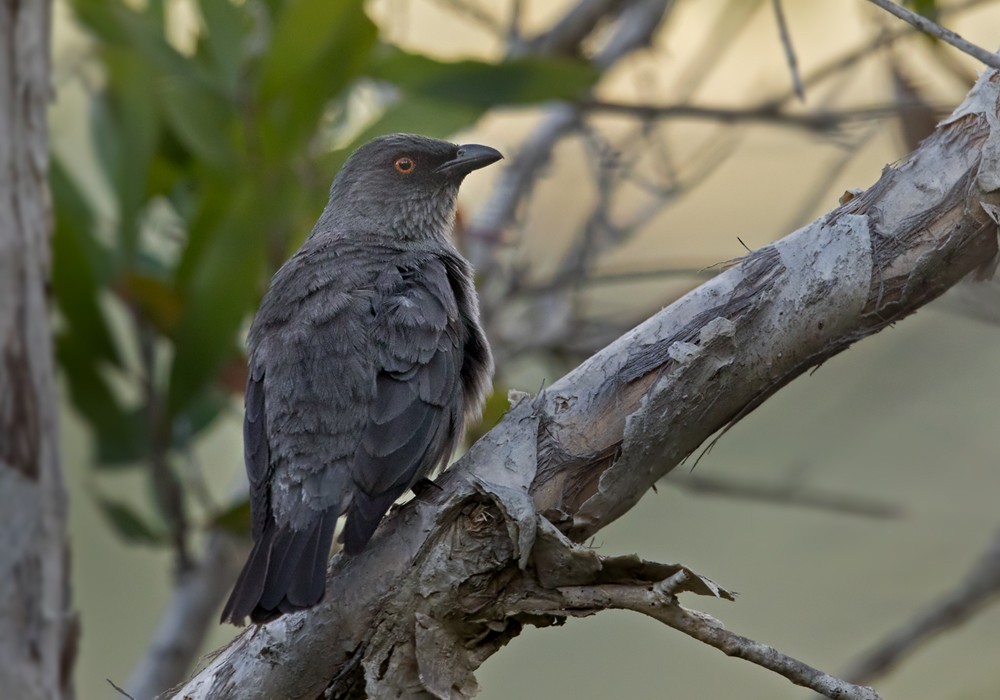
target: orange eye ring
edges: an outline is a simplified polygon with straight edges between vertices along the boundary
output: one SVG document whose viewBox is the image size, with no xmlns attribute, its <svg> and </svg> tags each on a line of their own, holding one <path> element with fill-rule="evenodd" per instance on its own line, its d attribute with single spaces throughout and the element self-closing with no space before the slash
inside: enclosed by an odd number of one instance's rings
<svg viewBox="0 0 1000 700">
<path fill-rule="evenodd" d="M 405 156 L 397 159 L 394 163 L 395 170 L 402 174 L 411 174 L 415 169 L 416 165 L 415 161 L 411 158 Z"/>
</svg>

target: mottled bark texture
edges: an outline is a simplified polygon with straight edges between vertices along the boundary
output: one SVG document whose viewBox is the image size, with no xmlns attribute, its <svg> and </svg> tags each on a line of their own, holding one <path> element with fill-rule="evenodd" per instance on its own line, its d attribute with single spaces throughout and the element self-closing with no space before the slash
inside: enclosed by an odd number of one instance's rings
<svg viewBox="0 0 1000 700">
<path fill-rule="evenodd" d="M 475 690 L 474 670 L 527 624 L 546 625 L 605 608 L 599 601 L 581 606 L 568 592 L 581 586 L 649 586 L 670 577 L 677 568 L 628 558 L 604 558 L 578 544 L 627 511 L 659 479 L 717 431 L 737 421 L 796 376 L 911 313 L 959 281 L 992 266 L 997 250 L 1000 73 L 989 71 L 952 116 L 905 162 L 886 168 L 876 184 L 805 228 L 757 251 L 631 331 L 533 399 L 523 399 L 433 488 L 389 516 L 365 553 L 333 559 L 326 600 L 318 609 L 246 631 L 178 692 L 177 698 L 354 697 L 365 692 L 371 697 L 460 696 Z M 703 578 L 687 575 L 688 591 L 726 596 Z"/>
<path fill-rule="evenodd" d="M 48 161 L 47 107 L 51 97 L 49 51 L 50 3 L 45 0 L 0 0 L 0 696 L 24 700 L 72 698 L 71 674 L 76 646 L 76 622 L 69 608 L 66 497 L 59 464 L 57 412 L 54 394 L 53 359 L 47 291 L 50 265 L 49 242 L 52 223 L 47 191 Z"/>
</svg>

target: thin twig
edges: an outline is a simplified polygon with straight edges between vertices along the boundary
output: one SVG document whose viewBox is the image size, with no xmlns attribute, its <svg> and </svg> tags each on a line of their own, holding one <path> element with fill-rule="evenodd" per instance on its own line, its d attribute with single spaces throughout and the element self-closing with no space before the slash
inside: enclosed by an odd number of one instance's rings
<svg viewBox="0 0 1000 700">
<path fill-rule="evenodd" d="M 129 700 L 135 700 L 133 696 L 127 693 L 127 692 L 112 681 L 106 677 L 106 682 L 118 693 Z"/>
<path fill-rule="evenodd" d="M 805 101 L 805 93 L 798 67 L 797 58 L 791 40 L 790 34 L 785 17 L 781 0 L 773 0 L 773 4 L 775 16 L 778 26 L 780 38 L 784 49 L 793 84 L 793 88 L 801 101 Z"/>
<path fill-rule="evenodd" d="M 134 318 L 139 330 L 139 339 L 145 403 L 144 410 L 150 437 L 148 464 L 156 504 L 167 525 L 175 556 L 175 574 L 180 576 L 192 566 L 188 537 L 189 529 L 186 512 L 186 496 L 181 483 L 170 464 L 170 422 L 165 413 L 162 393 L 155 380 L 155 369 L 157 365 L 157 349 L 154 333 L 147 320 L 133 307 Z"/>
<path fill-rule="evenodd" d="M 611 585 L 565 587 L 558 589 L 569 608 L 591 611 L 614 609 L 627 609 L 647 615 L 695 639 L 718 649 L 729 656 L 740 658 L 782 675 L 794 684 L 811 689 L 827 697 L 842 700 L 878 700 L 880 696 L 871 688 L 854 685 L 818 670 L 769 646 L 726 630 L 719 621 L 706 614 L 687 609 L 679 605 L 673 596 L 663 593 L 669 586 Z"/>
<path fill-rule="evenodd" d="M 913 27 L 903 27 L 898 29 L 880 33 L 868 43 L 850 51 L 825 63 L 803 77 L 803 84 L 807 87 L 818 83 L 831 76 L 836 75 L 867 58 L 875 52 L 919 31 Z M 940 16 L 951 16 L 996 0 L 965 0 L 952 6 L 940 8 Z M 796 95 L 793 89 L 768 100 L 765 104 L 773 109 L 779 107 Z"/>
<path fill-rule="evenodd" d="M 474 218 L 470 230 L 470 240 L 466 252 L 481 276 L 486 278 L 496 265 L 493 248 L 501 233 L 514 219 L 517 209 L 534 185 L 557 143 L 578 125 L 581 114 L 576 106 L 558 102 L 550 107 L 535 130 L 503 171 L 489 199 Z M 594 29 L 602 18 L 620 7 L 622 0 L 581 0 L 549 32 L 510 48 L 513 56 L 536 55 L 550 56 L 564 53 L 568 44 L 573 43 L 577 47 Z M 592 60 L 601 71 L 606 70 L 626 55 L 648 44 L 672 3 L 668 0 L 644 0 L 634 4 L 618 21 L 610 39 Z"/>
<path fill-rule="evenodd" d="M 966 40 L 956 33 L 939 25 L 923 16 L 904 8 L 889 0 L 868 0 L 873 4 L 915 27 L 919 30 L 936 37 L 987 65 L 991 67 L 1000 69 L 1000 56 Z"/>
<path fill-rule="evenodd" d="M 832 111 L 820 111 L 803 114 L 791 114 L 781 110 L 769 102 L 754 107 L 742 108 L 715 107 L 686 104 L 657 105 L 639 104 L 591 99 L 576 103 L 586 112 L 603 112 L 629 115 L 642 119 L 674 119 L 685 118 L 717 121 L 725 123 L 754 122 L 796 127 L 819 132 L 828 131 L 846 124 L 864 122 L 896 115 L 905 104 L 894 103 L 887 105 Z"/>
</svg>

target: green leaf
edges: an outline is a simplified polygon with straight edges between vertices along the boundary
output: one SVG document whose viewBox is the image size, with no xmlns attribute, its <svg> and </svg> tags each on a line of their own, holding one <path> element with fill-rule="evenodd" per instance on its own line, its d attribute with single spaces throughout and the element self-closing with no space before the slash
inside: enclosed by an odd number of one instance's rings
<svg viewBox="0 0 1000 700">
<path fill-rule="evenodd" d="M 169 76 L 188 82 L 199 81 L 204 85 L 209 86 L 211 82 L 203 68 L 189 57 L 181 53 L 168 42 L 162 23 L 153 18 L 155 11 L 136 11 L 118 4 L 119 23 L 126 35 L 130 48 L 136 53 L 135 58 L 142 60 L 162 75 Z"/>
<path fill-rule="evenodd" d="M 54 156 L 50 172 L 50 184 L 55 206 L 56 222 L 53 238 L 53 261 L 52 282 L 56 302 L 66 321 L 73 340 L 72 352 L 82 356 L 81 360 L 93 365 L 102 361 L 120 366 L 121 360 L 99 300 L 106 274 L 102 269 L 112 254 L 93 239 L 94 214 L 84 196 L 68 174 L 59 158 Z"/>
<path fill-rule="evenodd" d="M 365 14 L 361 0 L 293 0 L 278 19 L 272 46 L 265 57 L 258 91 L 261 103 L 260 144 L 262 154 L 269 163 L 284 163 L 306 145 L 314 134 L 326 106 L 359 75 L 367 64 L 377 36 L 377 28 Z"/>
<path fill-rule="evenodd" d="M 81 349 L 72 334 L 60 334 L 56 339 L 56 354 L 69 386 L 70 399 L 82 418 L 88 422 L 96 434 L 98 446 L 97 460 L 110 466 L 121 466 L 128 462 L 133 462 L 145 454 L 147 443 L 142 422 L 123 408 L 108 385 L 107 380 L 91 356 Z"/>
<path fill-rule="evenodd" d="M 269 220 L 268 201 L 249 185 L 235 198 L 229 211 L 209 238 L 184 290 L 184 309 L 177 329 L 175 345 L 176 350 L 170 376 L 168 408 L 170 416 L 176 416 L 211 382 L 228 356 L 234 351 L 236 333 L 255 298 L 264 263 L 263 236 Z"/>
<path fill-rule="evenodd" d="M 219 168 L 226 168 L 235 165 L 236 157 L 229 140 L 234 124 L 234 116 L 230 104 L 198 82 L 175 77 L 164 77 L 157 82 L 163 110 L 168 122 L 181 142 L 201 159 Z"/>
<path fill-rule="evenodd" d="M 120 422 L 113 430 L 99 429 L 96 432 L 97 443 L 96 448 L 96 468 L 102 470 L 121 470 L 141 467 L 150 454 L 150 442 L 146 415 L 141 409 L 123 412 Z"/>
<path fill-rule="evenodd" d="M 415 97 L 402 100 L 388 107 L 379 119 L 360 134 L 345 151 L 345 155 L 377 135 L 398 132 L 411 132 L 439 138 L 446 138 L 455 133 L 474 124 L 485 111 L 485 107 L 473 104 L 452 103 L 421 97 Z"/>
<path fill-rule="evenodd" d="M 122 43 L 126 37 L 124 29 L 121 25 L 119 12 L 123 9 L 120 0 L 70 0 L 76 19 L 102 41 L 109 43 Z"/>
<path fill-rule="evenodd" d="M 212 528 L 224 530 L 237 535 L 249 535 L 251 527 L 251 512 L 249 500 L 243 498 L 210 518 L 208 525 Z"/>
<path fill-rule="evenodd" d="M 179 288 L 186 289 L 201 263 L 202 259 L 210 248 L 217 233 L 222 227 L 225 220 L 232 215 L 237 195 L 237 185 L 245 190 L 249 184 L 244 180 L 235 182 L 230 179 L 208 178 L 202 181 L 196 195 L 195 203 L 187 217 L 188 239 L 175 273 L 175 280 Z M 249 196 L 245 191 L 243 197 Z"/>
<path fill-rule="evenodd" d="M 182 313 L 182 301 L 176 289 L 170 284 L 155 276 L 138 272 L 129 272 L 122 279 L 119 290 L 120 295 L 133 307 L 138 309 L 143 318 L 151 323 L 159 333 L 167 337 L 172 337 Z"/>
<path fill-rule="evenodd" d="M 330 59 L 339 59 L 349 64 L 353 62 L 344 50 L 337 51 L 338 46 L 349 49 L 362 47 L 367 42 L 354 40 L 371 36 L 373 40 L 376 33 L 374 25 L 364 12 L 362 0 L 289 0 L 276 23 L 273 40 L 264 62 L 260 93 L 266 99 L 285 91 L 289 84 L 305 82 L 314 84 L 322 93 L 331 91 L 320 86 L 332 80 L 345 85 L 345 65 Z"/>
<path fill-rule="evenodd" d="M 134 544 L 161 545 L 168 543 L 167 533 L 161 528 L 146 521 L 131 505 L 102 496 L 95 496 L 96 505 L 111 527 L 126 541 Z"/>
<path fill-rule="evenodd" d="M 251 27 L 251 19 L 245 5 L 237 7 L 231 0 L 201 0 L 200 9 L 206 31 L 204 46 L 213 68 L 212 73 L 217 79 L 219 85 L 229 96 L 235 96 L 242 68 L 243 52 L 243 42 Z"/>
<path fill-rule="evenodd" d="M 370 76 L 393 83 L 407 94 L 447 102 L 488 107 L 501 104 L 522 104 L 554 99 L 571 99 L 579 97 L 596 82 L 600 72 L 586 63 L 564 59 L 525 58 L 508 60 L 497 64 L 470 60 L 445 62 L 385 46 L 373 60 L 370 69 Z"/>
<path fill-rule="evenodd" d="M 150 67 L 137 59 L 134 53 L 126 50 L 109 48 L 104 51 L 104 64 L 107 70 L 108 81 L 106 93 L 96 97 L 91 101 L 90 126 L 105 175 L 115 194 L 118 207 L 118 234 L 125 260 L 130 260 L 135 253 L 139 228 L 139 217 L 146 201 L 149 165 L 159 136 L 160 127 L 153 89 L 154 74 Z"/>
<path fill-rule="evenodd" d="M 180 449 L 188 447 L 193 439 L 203 431 L 212 425 L 219 416 L 231 405 L 229 397 L 219 391 L 209 389 L 202 393 L 194 400 L 189 403 L 185 410 L 173 419 L 171 441 L 173 447 Z"/>
</svg>

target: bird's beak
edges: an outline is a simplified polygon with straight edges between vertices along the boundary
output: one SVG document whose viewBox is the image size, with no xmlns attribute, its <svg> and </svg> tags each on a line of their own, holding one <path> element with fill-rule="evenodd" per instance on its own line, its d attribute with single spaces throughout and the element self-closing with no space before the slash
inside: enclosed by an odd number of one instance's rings
<svg viewBox="0 0 1000 700">
<path fill-rule="evenodd" d="M 435 172 L 463 176 L 475 170 L 485 167 L 502 159 L 502 154 L 495 149 L 487 146 L 475 144 L 466 144 L 459 147 L 455 157 L 437 168 Z"/>
</svg>

